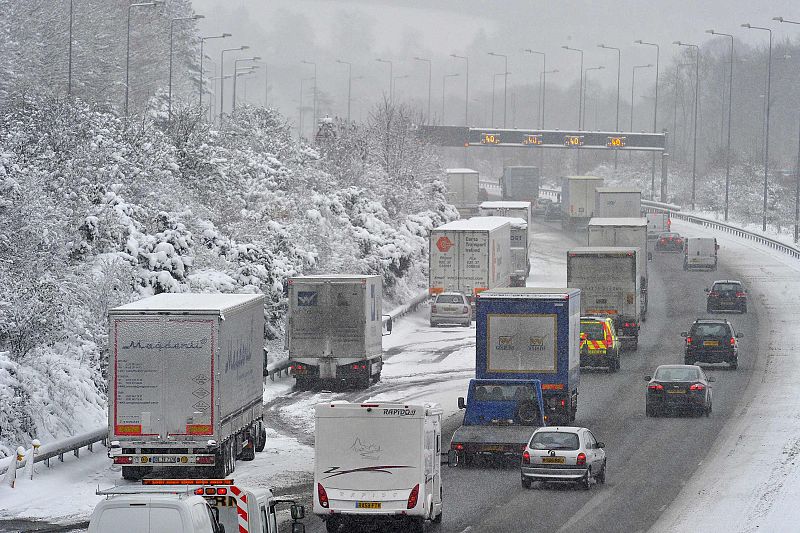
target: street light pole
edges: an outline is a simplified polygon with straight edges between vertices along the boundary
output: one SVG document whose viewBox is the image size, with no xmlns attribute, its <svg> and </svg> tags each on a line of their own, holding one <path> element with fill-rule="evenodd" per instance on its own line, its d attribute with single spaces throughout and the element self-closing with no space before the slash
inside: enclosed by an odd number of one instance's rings
<svg viewBox="0 0 800 533">
<path fill-rule="evenodd" d="M 72 94 L 72 71 L 73 49 L 73 24 L 74 20 L 73 15 L 73 0 L 70 0 L 69 9 L 69 32 L 68 55 L 68 90 L 67 94 L 70 95 Z"/>
<path fill-rule="evenodd" d="M 503 124 L 503 128 L 506 128 L 507 120 L 507 77 L 509 73 L 508 70 L 508 56 L 503 54 L 494 53 L 494 52 L 487 53 L 492 56 L 504 58 L 504 101 Z"/>
<path fill-rule="evenodd" d="M 443 75 L 442 92 L 442 100 L 441 117 L 441 121 L 444 125 L 445 109 L 445 83 L 447 78 L 454 77 L 458 77 L 459 75 L 457 72 L 452 74 L 447 74 Z"/>
<path fill-rule="evenodd" d="M 728 116 L 727 144 L 726 155 L 726 170 L 725 191 L 724 220 L 728 222 L 729 210 L 729 198 L 730 178 L 731 156 L 731 141 L 732 97 L 732 78 L 734 62 L 734 36 L 730 34 L 718 32 L 711 28 L 705 32 L 714 35 L 724 36 L 730 38 L 730 56 L 729 73 Z"/>
<path fill-rule="evenodd" d="M 127 117 L 129 113 L 129 87 L 130 41 L 131 15 L 131 10 L 135 7 L 154 7 L 161 2 L 152 2 L 136 3 L 128 5 L 127 18 L 127 32 L 126 55 L 126 67 L 125 90 L 125 104 L 124 108 L 125 114 Z"/>
<path fill-rule="evenodd" d="M 539 127 L 543 129 L 544 117 L 544 101 L 543 78 L 542 74 L 546 71 L 546 54 L 543 52 L 537 51 L 530 49 L 526 49 L 523 51 L 532 55 L 541 55 L 543 63 L 542 64 L 542 70 L 539 77 L 540 84 L 539 85 L 539 104 L 540 108 L 539 117 L 540 125 Z"/>
<path fill-rule="evenodd" d="M 644 68 L 650 68 L 654 66 L 651 64 L 644 65 L 639 65 L 633 66 L 632 71 L 631 99 L 630 125 L 630 129 L 629 131 L 633 132 L 634 124 L 634 116 L 635 92 L 635 88 L 636 70 Z"/>
<path fill-rule="evenodd" d="M 314 70 L 313 79 L 314 77 L 313 96 L 313 112 L 314 128 L 317 128 L 318 122 L 317 101 L 318 103 L 318 91 L 317 68 L 317 63 L 305 60 L 302 60 L 301 63 L 305 64 L 312 65 Z"/>
<path fill-rule="evenodd" d="M 608 46 L 604 44 L 599 44 L 598 47 L 603 49 L 614 50 L 617 52 L 617 90 L 615 131 L 620 132 L 619 117 L 620 91 L 621 65 L 621 49 L 617 47 Z M 614 169 L 617 170 L 618 164 L 618 158 L 619 150 L 614 150 Z"/>
<path fill-rule="evenodd" d="M 221 125 L 224 115 L 224 87 L 225 83 L 224 66 L 224 53 L 231 51 L 241 51 L 249 49 L 249 46 L 245 45 L 235 48 L 224 49 L 221 51 L 220 68 L 220 100 L 219 119 Z"/>
<path fill-rule="evenodd" d="M 505 73 L 497 73 L 493 75 L 492 82 L 492 94 L 491 117 L 491 127 L 495 127 L 495 96 L 496 80 L 498 76 L 505 76 Z"/>
<path fill-rule="evenodd" d="M 798 143 L 797 164 L 795 172 L 796 185 L 795 198 L 795 212 L 794 235 L 794 241 L 797 245 L 800 231 L 800 131 L 798 134 Z M 787 20 L 782 17 L 774 17 L 773 20 L 783 23 L 787 23 L 791 24 L 800 25 L 800 21 L 793 21 Z"/>
<path fill-rule="evenodd" d="M 769 148 L 770 107 L 771 93 L 771 59 L 773 38 L 771 29 L 764 27 L 758 27 L 745 23 L 740 26 L 748 29 L 755 29 L 769 32 L 769 47 L 768 58 L 767 81 L 766 108 L 766 128 L 764 144 L 764 176 L 763 199 L 762 231 L 766 231 L 767 221 L 768 195 Z"/>
<path fill-rule="evenodd" d="M 586 81 L 584 88 L 584 93 L 583 97 L 585 103 L 586 100 L 586 92 L 588 88 L 588 72 L 595 70 L 603 70 L 606 68 L 603 66 L 598 66 L 596 67 L 589 67 L 584 70 L 584 77 Z M 586 105 L 584 105 L 583 110 L 583 114 L 582 121 L 585 128 L 585 121 Z"/>
<path fill-rule="evenodd" d="M 658 99 L 659 75 L 660 48 L 658 44 L 644 41 L 640 39 L 633 42 L 636 44 L 647 46 L 655 47 L 657 52 L 656 63 L 655 98 L 653 120 L 653 133 L 657 133 L 657 121 Z M 656 152 L 653 152 L 652 157 L 651 180 L 650 200 L 654 199 L 655 176 L 656 162 Z"/>
<path fill-rule="evenodd" d="M 431 123 L 431 97 L 432 65 L 432 61 L 433 60 L 419 57 L 414 57 L 415 60 L 428 63 L 428 93 L 427 116 L 427 122 L 429 126 Z"/>
<path fill-rule="evenodd" d="M 580 52 L 580 82 L 579 93 L 578 128 L 579 131 L 582 130 L 582 120 L 583 98 L 582 99 L 583 92 L 583 88 L 584 80 L 583 76 L 584 52 L 582 49 L 573 48 L 565 45 L 561 47 L 566 50 Z"/>
<path fill-rule="evenodd" d="M 393 64 L 391 60 L 387 60 L 379 58 L 375 60 L 382 63 L 385 63 L 389 65 L 389 103 L 392 104 L 393 102 Z"/>
<path fill-rule="evenodd" d="M 352 77 L 352 62 L 343 61 L 338 59 L 336 61 L 337 63 L 344 64 L 348 66 L 348 85 L 347 108 L 347 118 L 348 126 L 351 122 L 351 105 L 352 97 L 351 99 Z"/>
<path fill-rule="evenodd" d="M 258 56 L 254 56 L 249 58 L 239 58 L 234 60 L 234 74 L 237 74 L 233 79 L 233 89 L 232 110 L 232 114 L 236 113 L 235 112 L 236 104 L 236 100 L 237 82 L 238 73 L 243 70 L 255 70 L 258 66 L 253 66 L 245 67 L 242 69 L 238 69 L 238 63 L 246 61 L 260 61 L 262 57 Z"/>
<path fill-rule="evenodd" d="M 461 59 L 465 60 L 466 67 L 465 74 L 465 120 L 464 125 L 468 127 L 469 109 L 469 60 L 467 56 L 463 56 L 455 54 L 450 54 L 450 56 L 457 59 Z"/>
<path fill-rule="evenodd" d="M 202 109 L 202 98 L 204 90 L 203 84 L 204 68 L 204 41 L 207 40 L 225 38 L 232 36 L 230 33 L 222 33 L 221 35 L 213 36 L 205 36 L 199 38 L 200 42 L 200 55 L 199 98 L 199 104 Z"/>
<path fill-rule="evenodd" d="M 542 100 L 541 128 L 544 129 L 545 127 L 546 103 L 546 79 L 548 74 L 552 74 L 559 73 L 559 69 L 552 69 L 554 70 L 544 71 L 541 74 Z"/>
<path fill-rule="evenodd" d="M 692 175 L 692 184 L 691 205 L 693 211 L 695 209 L 696 199 L 696 171 L 697 149 L 697 132 L 699 93 L 699 69 L 700 49 L 698 45 L 683 43 L 680 41 L 674 41 L 673 44 L 695 49 L 696 55 L 695 68 L 696 72 L 695 87 L 694 117 L 693 136 L 693 152 Z"/>
<path fill-rule="evenodd" d="M 168 121 L 171 121 L 172 111 L 172 94 L 173 64 L 174 40 L 174 22 L 196 20 L 204 18 L 204 15 L 192 15 L 194 16 L 173 18 L 170 20 L 169 41 L 169 67 L 168 90 Z"/>
</svg>

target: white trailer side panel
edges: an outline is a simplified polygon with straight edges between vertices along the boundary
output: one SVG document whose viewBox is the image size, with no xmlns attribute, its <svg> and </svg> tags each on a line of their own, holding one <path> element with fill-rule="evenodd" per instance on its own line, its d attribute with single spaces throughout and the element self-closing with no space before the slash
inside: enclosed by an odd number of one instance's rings
<svg viewBox="0 0 800 533">
<path fill-rule="evenodd" d="M 641 191 L 635 190 L 602 187 L 596 190 L 595 212 L 595 216 L 606 218 L 620 218 L 641 217 Z"/>
</svg>

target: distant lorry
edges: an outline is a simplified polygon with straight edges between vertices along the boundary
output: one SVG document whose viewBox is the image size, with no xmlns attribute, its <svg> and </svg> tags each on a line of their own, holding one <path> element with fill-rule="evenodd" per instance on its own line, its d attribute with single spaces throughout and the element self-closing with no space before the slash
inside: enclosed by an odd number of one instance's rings
<svg viewBox="0 0 800 533">
<path fill-rule="evenodd" d="M 109 456 L 115 465 L 121 465 L 123 479 L 140 479 L 156 468 L 189 467 L 222 479 L 234 470 L 236 459 L 253 460 L 256 452 L 264 449 L 267 435 L 263 427 L 264 296 L 252 294 L 207 294 L 163 293 L 109 310 L 109 327 L 110 359 L 108 367 L 109 415 Z"/>
<path fill-rule="evenodd" d="M 502 288 L 484 292 L 478 297 L 476 323 L 476 378 L 494 380 L 537 380 L 541 383 L 544 411 L 548 424 L 565 425 L 575 420 L 580 376 L 579 361 L 581 293 L 579 289 L 525 287 L 521 288 Z"/>
<path fill-rule="evenodd" d="M 511 225 L 511 249 L 512 261 L 511 286 L 525 286 L 525 282 L 530 274 L 531 265 L 530 260 L 530 252 L 532 244 L 532 232 L 531 223 L 532 219 L 531 202 L 499 201 L 488 201 L 481 203 L 479 210 L 481 216 L 497 216 L 508 217 Z"/>
<path fill-rule="evenodd" d="M 511 201 L 525 201 L 533 203 L 536 202 L 539 196 L 540 176 L 539 168 L 534 166 L 509 166 L 504 168 L 501 182 L 503 199 Z"/>
<path fill-rule="evenodd" d="M 275 497 L 269 488 L 249 488 L 236 486 L 233 479 L 174 479 L 145 479 L 140 486 L 132 485 L 121 486 L 96 491 L 97 495 L 107 497 L 97 504 L 91 516 L 88 529 L 88 533 L 236 533 L 278 533 L 278 505 L 289 504 L 292 520 L 291 533 L 304 533 L 306 527 L 299 521 L 304 518 L 305 508 L 291 500 Z"/>
<path fill-rule="evenodd" d="M 325 521 L 327 531 L 352 531 L 359 525 L 367 525 L 371 531 L 389 530 L 388 522 L 395 522 L 403 531 L 422 532 L 426 520 L 436 523 L 441 522 L 443 505 L 443 488 L 441 470 L 442 409 L 436 404 L 418 404 L 374 402 L 356 403 L 335 401 L 316 405 L 315 410 L 315 445 L 313 510 Z"/>
<path fill-rule="evenodd" d="M 603 218 L 628 218 L 632 217 L 639 218 L 642 216 L 641 209 L 641 193 L 640 189 L 616 187 L 598 187 L 596 190 L 595 209 L 595 216 Z"/>
<path fill-rule="evenodd" d="M 683 270 L 705 270 L 716 271 L 718 259 L 717 255 L 719 248 L 716 238 L 707 238 L 695 237 L 686 239 Z"/>
<path fill-rule="evenodd" d="M 650 240 L 654 240 L 658 238 L 659 234 L 669 232 L 671 227 L 671 221 L 668 213 L 660 212 L 646 213 L 647 227 L 647 238 Z"/>
<path fill-rule="evenodd" d="M 647 221 L 643 218 L 593 218 L 588 225 L 588 246 L 638 247 L 642 252 L 638 255 L 640 281 L 641 307 L 641 321 L 645 320 L 648 307 L 648 262 L 652 255 L 647 250 Z"/>
<path fill-rule="evenodd" d="M 562 227 L 569 228 L 584 226 L 595 214 L 596 189 L 603 186 L 603 178 L 591 176 L 567 176 L 562 178 L 561 193 Z"/>
<path fill-rule="evenodd" d="M 383 362 L 382 338 L 384 334 L 382 310 L 382 277 L 375 275 L 313 275 L 289 278 L 288 283 L 287 345 L 291 371 L 296 381 L 296 388 L 303 390 L 320 382 L 335 383 L 363 388 L 380 380 Z"/>
<path fill-rule="evenodd" d="M 478 215 L 478 207 L 480 200 L 480 194 L 479 173 L 475 170 L 463 168 L 451 168 L 445 170 L 447 181 L 447 198 L 450 203 L 456 207 L 462 218 L 466 218 Z"/>
<path fill-rule="evenodd" d="M 429 240 L 429 293 L 433 295 L 445 292 L 462 292 L 474 307 L 474 296 L 485 290 L 509 285 L 512 265 L 510 244 L 511 238 L 511 226 L 507 220 L 496 217 L 474 217 L 466 220 L 457 220 L 431 230 Z"/>
<path fill-rule="evenodd" d="M 642 253 L 640 247 L 581 247 L 570 249 L 567 253 L 567 286 L 581 289 L 581 316 L 606 316 L 612 318 L 619 338 L 624 348 L 634 350 L 638 347 L 638 341 L 640 325 L 641 301 L 639 264 L 638 257 Z"/>
</svg>

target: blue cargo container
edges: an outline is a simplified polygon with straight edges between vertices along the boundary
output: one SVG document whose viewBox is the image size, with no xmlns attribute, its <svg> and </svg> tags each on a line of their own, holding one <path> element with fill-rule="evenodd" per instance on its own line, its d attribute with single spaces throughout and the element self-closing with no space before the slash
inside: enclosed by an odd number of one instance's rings
<svg viewBox="0 0 800 533">
<path fill-rule="evenodd" d="M 481 293 L 477 300 L 476 315 L 476 379 L 512 380 L 538 380 L 541 384 L 547 423 L 565 425 L 575 420 L 580 370 L 579 348 L 580 340 L 580 289 L 523 287 L 495 289 Z"/>
</svg>

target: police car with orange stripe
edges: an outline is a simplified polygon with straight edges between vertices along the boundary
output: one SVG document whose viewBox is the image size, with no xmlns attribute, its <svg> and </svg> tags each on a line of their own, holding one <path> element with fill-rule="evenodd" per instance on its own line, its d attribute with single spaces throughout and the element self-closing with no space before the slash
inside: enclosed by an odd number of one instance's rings
<svg viewBox="0 0 800 533">
<path fill-rule="evenodd" d="M 599 316 L 582 316 L 580 320 L 580 367 L 604 367 L 613 373 L 620 369 L 620 341 L 617 335 L 612 318 Z"/>
</svg>

